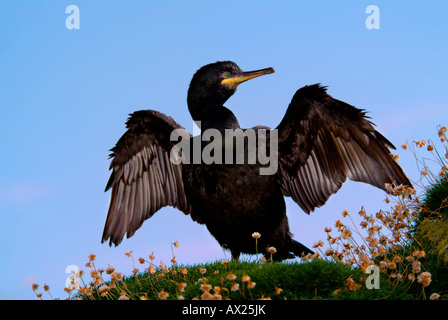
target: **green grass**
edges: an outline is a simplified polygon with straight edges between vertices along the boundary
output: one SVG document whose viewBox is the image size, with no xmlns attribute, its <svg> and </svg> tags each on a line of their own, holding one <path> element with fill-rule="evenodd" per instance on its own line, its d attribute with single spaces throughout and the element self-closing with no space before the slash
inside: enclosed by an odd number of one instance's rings
<svg viewBox="0 0 448 320">
<path fill-rule="evenodd" d="M 431 272 L 434 279 L 432 283 L 433 291 L 442 292 L 448 299 L 448 175 L 445 174 L 430 187 L 426 191 L 422 205 L 423 211 L 416 221 L 414 228 L 415 236 L 415 240 L 414 245 L 419 244 L 426 253 L 425 264 Z"/>
<path fill-rule="evenodd" d="M 181 295 L 185 300 L 211 298 L 213 294 L 219 292 L 220 296 L 215 296 L 223 299 L 242 300 L 249 300 L 265 298 L 286 300 L 317 299 L 361 299 L 365 300 L 376 299 L 413 299 L 412 295 L 407 293 L 407 287 L 403 285 L 395 285 L 384 275 L 380 280 L 380 289 L 366 289 L 365 282 L 367 275 L 363 274 L 359 268 L 352 268 L 346 264 L 319 259 L 300 263 L 256 262 L 233 261 L 225 265 L 219 261 L 205 264 L 189 266 L 174 266 L 164 272 L 159 270 L 153 274 L 146 272 L 126 277 L 116 284 L 116 288 L 112 288 L 100 294 L 99 286 L 95 287 L 91 295 L 82 297 L 86 299 L 118 299 L 122 294 L 131 299 L 160 299 L 159 294 L 162 290 L 168 294 L 167 300 L 173 299 L 177 300 Z M 179 288 L 180 283 L 187 283 L 182 293 Z M 209 295 L 203 295 L 207 288 L 203 285 L 210 285 Z M 228 275 L 236 275 L 236 280 L 229 280 Z M 177 270 L 188 269 L 185 275 Z M 350 284 L 346 280 L 350 278 L 355 282 Z M 250 281 L 242 281 L 247 279 L 245 275 L 250 277 Z M 250 289 L 251 284 L 255 286 Z"/>
</svg>

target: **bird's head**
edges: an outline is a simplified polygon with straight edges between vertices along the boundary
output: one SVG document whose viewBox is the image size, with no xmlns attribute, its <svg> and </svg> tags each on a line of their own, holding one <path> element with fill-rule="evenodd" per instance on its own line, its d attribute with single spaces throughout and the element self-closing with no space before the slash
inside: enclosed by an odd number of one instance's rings
<svg viewBox="0 0 448 320">
<path fill-rule="evenodd" d="M 239 84 L 246 81 L 262 75 L 273 73 L 276 71 L 272 68 L 268 68 L 254 71 L 245 72 L 235 63 L 231 61 L 217 61 L 219 62 L 209 64 L 202 67 L 194 74 L 189 87 L 187 100 L 189 109 L 194 119 L 195 113 L 200 112 L 204 113 L 208 109 L 215 107 L 222 106 L 236 91 Z"/>
</svg>

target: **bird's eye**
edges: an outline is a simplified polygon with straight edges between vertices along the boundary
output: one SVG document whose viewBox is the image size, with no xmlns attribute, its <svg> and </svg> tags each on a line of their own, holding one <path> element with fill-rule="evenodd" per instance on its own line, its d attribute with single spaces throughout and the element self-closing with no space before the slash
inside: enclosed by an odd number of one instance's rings
<svg viewBox="0 0 448 320">
<path fill-rule="evenodd" d="M 230 77 L 230 73 L 227 72 L 223 75 L 227 78 Z"/>
</svg>

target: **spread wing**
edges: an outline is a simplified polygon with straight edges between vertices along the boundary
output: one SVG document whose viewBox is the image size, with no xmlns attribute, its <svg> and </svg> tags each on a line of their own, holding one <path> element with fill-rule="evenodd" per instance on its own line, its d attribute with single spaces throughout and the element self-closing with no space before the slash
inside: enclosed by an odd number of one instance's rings
<svg viewBox="0 0 448 320">
<path fill-rule="evenodd" d="M 126 123 L 128 130 L 119 140 L 113 149 L 111 165 L 112 172 L 106 187 L 106 191 L 112 188 L 111 200 L 101 242 L 110 240 L 109 244 L 119 245 L 126 232 L 129 239 L 139 227 L 158 210 L 165 206 L 173 206 L 188 215 L 191 211 L 191 207 L 185 195 L 182 177 L 182 164 L 173 164 L 170 160 L 170 151 L 176 142 L 170 141 L 170 135 L 174 129 L 184 129 L 171 118 L 156 111 L 147 110 L 134 112 Z M 183 131 L 186 135 L 190 136 L 187 132 Z"/>
<path fill-rule="evenodd" d="M 337 192 L 347 178 L 356 181 L 364 182 L 385 190 L 385 183 L 413 186 L 400 167 L 391 156 L 389 148 L 395 149 L 391 142 L 374 129 L 373 125 L 367 118 L 364 111 L 333 98 L 326 93 L 326 88 L 317 84 L 300 88 L 294 96 L 282 121 L 278 126 L 278 136 L 279 168 L 277 175 L 284 195 L 289 196 L 307 213 L 324 204 L 331 195 Z"/>
</svg>

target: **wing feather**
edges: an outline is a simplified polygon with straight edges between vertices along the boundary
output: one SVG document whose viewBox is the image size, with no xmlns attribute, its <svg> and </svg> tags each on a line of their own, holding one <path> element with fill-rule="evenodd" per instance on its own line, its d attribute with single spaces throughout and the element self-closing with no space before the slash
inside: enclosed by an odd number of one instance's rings
<svg viewBox="0 0 448 320">
<path fill-rule="evenodd" d="M 184 129 L 171 118 L 157 111 L 147 110 L 133 113 L 126 124 L 128 129 L 125 134 L 121 137 L 113 149 L 111 166 L 112 172 L 105 191 L 112 188 L 111 200 L 102 237 L 102 242 L 109 240 L 109 244 L 119 245 L 125 235 L 129 238 L 140 228 L 143 222 L 164 206 L 172 206 L 177 208 L 185 214 L 191 214 L 191 207 L 184 191 L 182 175 L 182 164 L 173 164 L 170 160 L 169 153 L 174 144 L 170 139 L 171 132 L 176 129 Z M 189 134 L 185 130 L 185 138 L 190 138 Z"/>
<path fill-rule="evenodd" d="M 386 191 L 385 183 L 413 186 L 400 167 L 391 157 L 389 148 L 395 148 L 387 139 L 374 129 L 373 125 L 367 118 L 364 111 L 356 108 L 333 98 L 326 93 L 326 88 L 317 84 L 299 89 L 294 96 L 282 121 L 277 128 L 278 132 L 279 169 L 277 176 L 284 195 L 292 197 L 305 212 L 309 213 L 326 202 L 330 196 L 338 191 L 346 179 L 368 183 Z"/>
</svg>

